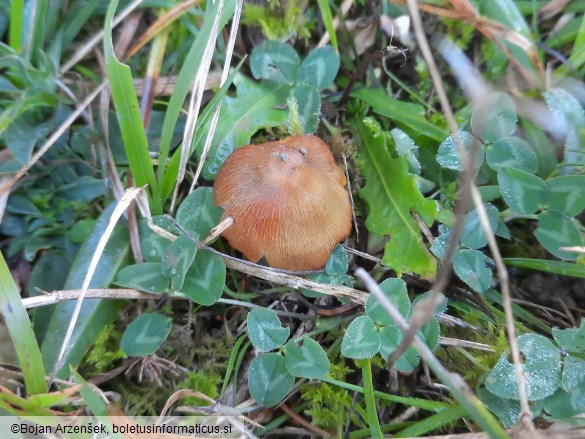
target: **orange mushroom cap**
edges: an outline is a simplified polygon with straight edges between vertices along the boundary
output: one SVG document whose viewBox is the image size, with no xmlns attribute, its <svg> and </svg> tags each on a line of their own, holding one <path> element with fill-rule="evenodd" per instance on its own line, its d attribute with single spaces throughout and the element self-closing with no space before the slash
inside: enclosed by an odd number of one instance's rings
<svg viewBox="0 0 585 439">
<path fill-rule="evenodd" d="M 222 233 L 232 247 L 243 253 L 248 260 L 256 263 L 263 255 L 270 266 L 292 270 L 311 270 L 321 268 L 325 265 L 335 245 L 347 237 L 351 230 L 351 209 L 348 193 L 344 187 L 346 183 L 345 175 L 337 166 L 327 144 L 316 136 L 305 135 L 257 145 L 247 145 L 236 150 L 225 161 L 216 178 L 214 186 L 214 204 L 225 208 L 222 218 L 233 217 L 233 225 Z"/>
</svg>

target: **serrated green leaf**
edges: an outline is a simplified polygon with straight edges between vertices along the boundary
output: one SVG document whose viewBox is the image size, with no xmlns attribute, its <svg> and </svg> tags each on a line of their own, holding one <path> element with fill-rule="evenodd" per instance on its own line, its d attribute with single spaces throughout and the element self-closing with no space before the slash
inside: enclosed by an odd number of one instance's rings
<svg viewBox="0 0 585 439">
<path fill-rule="evenodd" d="M 302 84 L 308 84 L 313 86 L 320 90 L 329 87 L 333 82 L 339 69 L 340 63 L 340 59 L 338 53 L 330 46 L 313 49 L 303 61 L 300 67 L 298 77 L 297 83 Z"/>
<path fill-rule="evenodd" d="M 172 318 L 155 313 L 144 313 L 137 318 L 126 328 L 119 345 L 126 355 L 130 357 L 145 356 L 154 354 L 166 339 L 170 333 L 172 322 Z"/>
<path fill-rule="evenodd" d="M 498 181 L 500 185 L 500 190 L 505 201 L 510 208 L 519 213 L 525 215 L 534 213 L 548 198 L 548 189 L 544 181 L 536 176 L 514 168 L 503 168 L 498 173 Z"/>
<path fill-rule="evenodd" d="M 284 355 L 286 367 L 290 374 L 297 377 L 301 377 L 309 379 L 316 379 L 323 378 L 328 374 L 330 363 L 326 353 L 320 345 L 315 341 L 308 337 L 304 337 L 299 344 L 293 340 L 289 341 L 284 348 Z"/>
<path fill-rule="evenodd" d="M 576 224 L 574 219 L 562 212 L 557 210 L 550 209 L 539 214 L 538 226 L 534 234 L 538 240 L 546 250 L 561 259 L 575 261 L 580 253 L 560 250 L 561 247 L 583 246 L 583 237 Z"/>
<path fill-rule="evenodd" d="M 262 353 L 252 360 L 248 372 L 248 387 L 253 398 L 259 404 L 268 407 L 273 407 L 286 397 L 293 386 L 294 382 L 294 378 L 287 370 L 285 364 L 285 360 L 281 354 L 277 353 Z"/>
<path fill-rule="evenodd" d="M 161 263 L 147 262 L 140 264 L 128 265 L 118 272 L 114 284 L 128 288 L 134 288 L 138 290 L 153 293 L 165 293 L 169 288 L 169 280 L 163 275 Z"/>
<path fill-rule="evenodd" d="M 203 177 L 212 181 L 225 160 L 237 147 L 249 144 L 252 136 L 260 129 L 282 125 L 286 122 L 287 114 L 283 106 L 292 88 L 286 85 L 272 86 L 265 84 L 257 84 L 241 75 L 237 75 L 234 81 L 237 87 L 237 93 L 235 97 L 226 96 L 220 112 L 219 120 L 208 159 L 203 169 Z M 198 145 L 198 154 L 201 154 L 201 145 Z"/>
<path fill-rule="evenodd" d="M 253 345 L 262 352 L 266 352 L 281 347 L 288 338 L 290 332 L 290 328 L 281 326 L 281 322 L 275 312 L 269 309 L 263 308 L 256 308 L 248 313 L 247 321 L 248 333 Z"/>
<path fill-rule="evenodd" d="M 529 400 L 541 400 L 553 394 L 559 387 L 561 380 L 561 358 L 558 350 L 547 337 L 537 334 L 525 334 L 518 337 L 518 346 L 523 355 L 523 361 L 522 368 L 526 386 L 527 395 Z M 518 385 L 514 366 L 509 359 L 510 354 L 506 350 L 486 379 L 486 388 L 492 393 L 500 397 L 519 400 Z"/>
<path fill-rule="evenodd" d="M 373 321 L 367 316 L 359 316 L 353 320 L 347 329 L 342 340 L 341 351 L 342 355 L 349 358 L 358 359 L 371 358 L 378 352 L 380 345 L 380 337 Z"/>
<path fill-rule="evenodd" d="M 436 271 L 436 261 L 424 245 L 419 228 L 410 211 L 415 212 L 426 225 L 431 225 L 437 211 L 436 201 L 425 199 L 418 188 L 416 177 L 408 172 L 408 163 L 404 157 L 392 158 L 386 148 L 385 136 L 376 136 L 361 122 L 355 120 L 353 124 L 361 139 L 359 154 L 359 164 L 367 184 L 359 193 L 366 203 L 368 214 L 366 226 L 370 231 L 382 236 L 389 235 L 391 240 L 386 244 L 383 261 L 397 272 L 414 272 L 424 277 L 432 277 Z"/>
</svg>

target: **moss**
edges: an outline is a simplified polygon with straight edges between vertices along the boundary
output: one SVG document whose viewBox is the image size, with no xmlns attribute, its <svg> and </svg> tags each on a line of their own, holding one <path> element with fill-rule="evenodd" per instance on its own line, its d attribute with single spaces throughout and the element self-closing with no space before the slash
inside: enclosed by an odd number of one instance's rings
<svg viewBox="0 0 585 439">
<path fill-rule="evenodd" d="M 161 410 L 173 391 L 173 386 L 166 386 L 162 388 L 156 386 L 149 383 L 146 385 L 136 384 L 132 382 L 124 381 L 124 383 L 116 386 L 116 390 L 120 393 L 124 402 L 124 413 L 128 416 L 159 416 Z"/>
<path fill-rule="evenodd" d="M 95 343 L 84 360 L 84 365 L 90 365 L 93 373 L 102 373 L 111 370 L 116 362 L 125 358 L 125 354 L 119 347 L 119 343 L 122 336 L 121 331 L 114 330 L 114 325 L 112 324 L 106 326 L 99 334 L 96 339 Z"/>
<path fill-rule="evenodd" d="M 479 350 L 466 350 L 467 356 L 455 348 L 450 348 L 447 350 L 437 350 L 436 354 L 447 366 L 452 372 L 459 373 L 472 388 L 480 382 L 483 375 L 494 367 L 502 354 L 509 347 L 504 328 L 491 323 L 487 323 L 478 315 L 477 322 L 472 322 L 474 314 L 470 313 L 465 319 L 470 323 L 486 329 L 483 331 L 472 331 L 466 330 L 464 334 L 460 328 L 456 328 L 444 327 L 446 337 L 450 337 L 459 338 L 486 344 L 492 348 L 494 352 Z"/>
<path fill-rule="evenodd" d="M 352 401 L 352 397 L 347 390 L 321 382 L 314 382 L 305 384 L 300 387 L 301 398 L 310 405 L 303 411 L 306 415 L 311 417 L 311 422 L 315 425 L 330 431 L 334 431 L 338 428 L 344 425 L 350 410 Z M 340 381 L 344 381 L 349 373 L 354 372 L 351 368 L 347 366 L 343 358 L 337 358 L 336 362 L 332 362 L 330 366 L 329 375 L 332 378 Z M 358 419 L 352 417 L 353 422 L 358 422 Z"/>
<path fill-rule="evenodd" d="M 314 28 L 314 23 L 307 21 L 303 12 L 306 7 L 306 2 L 302 0 L 297 0 L 281 2 L 272 0 L 265 6 L 248 3 L 244 5 L 244 12 L 242 23 L 246 25 L 257 26 L 261 28 L 264 35 L 271 40 L 285 40 L 295 36 L 307 45 L 310 34 L 310 29 Z"/>
<path fill-rule="evenodd" d="M 217 399 L 219 395 L 218 387 L 219 387 L 223 380 L 221 376 L 198 371 L 190 371 L 184 381 L 179 383 L 177 387 L 180 389 L 190 389 L 201 393 L 213 399 Z M 206 406 L 210 405 L 209 401 L 200 398 L 190 397 L 183 400 L 186 404 L 197 406 Z"/>
<path fill-rule="evenodd" d="M 302 399 L 309 402 L 309 407 L 303 411 L 306 415 L 311 417 L 311 424 L 330 431 L 336 430 L 339 426 L 343 426 L 348 415 L 352 398 L 348 391 L 325 383 L 303 384 L 300 389 Z M 355 423 L 358 419 L 353 419 Z"/>
<path fill-rule="evenodd" d="M 232 342 L 220 336 L 217 332 L 223 333 L 223 331 L 215 331 L 210 334 L 206 334 L 201 337 L 196 347 L 191 350 L 192 357 L 197 369 L 210 375 L 219 375 L 223 376 L 227 368 L 227 363 L 231 354 Z"/>
</svg>

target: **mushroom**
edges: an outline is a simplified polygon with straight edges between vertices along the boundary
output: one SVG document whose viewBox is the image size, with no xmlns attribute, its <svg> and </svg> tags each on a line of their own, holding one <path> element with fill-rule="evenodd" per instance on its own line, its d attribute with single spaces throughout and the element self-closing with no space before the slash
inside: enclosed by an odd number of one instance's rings
<svg viewBox="0 0 585 439">
<path fill-rule="evenodd" d="M 255 145 L 249 145 L 239 148 L 228 157 L 219 171 L 214 184 L 214 204 L 224 208 L 222 219 L 233 218 L 233 225 L 222 233 L 232 247 L 243 253 L 248 260 L 256 262 L 264 256 L 271 267 L 292 270 L 312 270 L 322 268 L 326 263 L 335 245 L 347 237 L 351 230 L 351 209 L 348 193 L 344 187 L 346 183 L 345 175 L 337 166 L 327 144 L 316 136 L 305 135 L 289 137 L 282 140 Z"/>
</svg>

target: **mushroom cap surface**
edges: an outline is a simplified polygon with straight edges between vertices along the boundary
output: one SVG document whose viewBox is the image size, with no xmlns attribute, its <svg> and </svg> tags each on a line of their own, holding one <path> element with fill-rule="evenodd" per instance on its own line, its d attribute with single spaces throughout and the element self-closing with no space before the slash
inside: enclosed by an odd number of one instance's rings
<svg viewBox="0 0 585 439">
<path fill-rule="evenodd" d="M 214 204 L 224 208 L 222 219 L 233 217 L 233 225 L 222 233 L 232 247 L 242 252 L 249 261 L 256 262 L 264 256 L 270 266 L 290 270 L 312 270 L 322 268 L 326 263 L 335 245 L 347 237 L 351 231 L 351 209 L 348 192 L 344 187 L 346 183 L 345 175 L 337 166 L 327 144 L 316 136 L 306 135 L 289 137 L 282 140 L 238 148 L 225 161 L 216 178 L 214 186 Z"/>
</svg>

